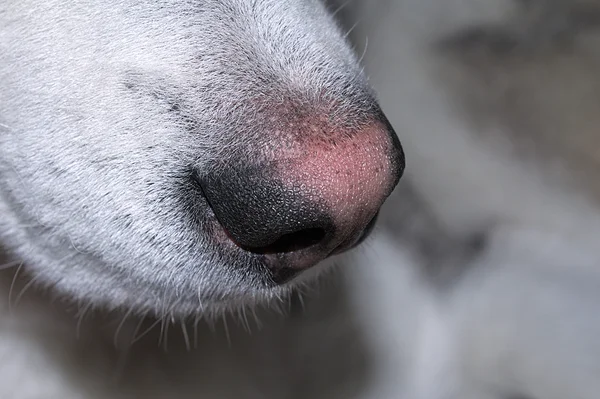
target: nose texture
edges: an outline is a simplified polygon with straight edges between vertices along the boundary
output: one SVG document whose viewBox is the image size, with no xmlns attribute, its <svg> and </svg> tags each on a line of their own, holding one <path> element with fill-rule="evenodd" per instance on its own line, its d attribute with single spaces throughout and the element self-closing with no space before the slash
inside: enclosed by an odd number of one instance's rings
<svg viewBox="0 0 600 399">
<path fill-rule="evenodd" d="M 201 182 L 205 195 L 218 220 L 232 240 L 243 249 L 257 253 L 280 253 L 296 251 L 317 244 L 336 231 L 333 221 L 327 212 L 324 204 L 306 198 L 299 184 L 287 185 L 272 176 L 265 167 L 239 167 L 228 171 L 213 179 L 206 179 Z"/>
<path fill-rule="evenodd" d="M 363 239 L 371 229 L 380 207 L 397 183 L 404 169 L 404 155 L 398 139 L 386 120 L 382 118 L 349 135 L 328 135 L 327 140 L 316 136 L 271 151 L 271 158 L 257 165 L 239 164 L 199 178 L 199 183 L 219 223 L 230 239 L 239 247 L 252 253 L 266 255 L 277 279 L 283 280 L 314 264 L 333 253 L 338 253 L 350 248 Z"/>
</svg>

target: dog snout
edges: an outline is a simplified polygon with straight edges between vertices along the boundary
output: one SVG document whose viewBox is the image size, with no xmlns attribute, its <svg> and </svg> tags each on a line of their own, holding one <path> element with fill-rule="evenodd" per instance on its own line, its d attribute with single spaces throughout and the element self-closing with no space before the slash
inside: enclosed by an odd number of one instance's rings
<svg viewBox="0 0 600 399">
<path fill-rule="evenodd" d="M 216 218 L 230 240 L 245 251 L 264 255 L 275 274 L 285 280 L 334 253 L 342 252 L 353 247 L 369 233 L 381 205 L 399 181 L 404 168 L 404 154 L 394 131 L 383 116 L 351 132 L 327 132 L 327 138 L 306 136 L 294 145 L 282 145 L 270 152 L 276 154 L 267 161 L 249 167 L 245 162 L 222 169 L 211 175 L 202 177 L 199 182 Z"/>
</svg>

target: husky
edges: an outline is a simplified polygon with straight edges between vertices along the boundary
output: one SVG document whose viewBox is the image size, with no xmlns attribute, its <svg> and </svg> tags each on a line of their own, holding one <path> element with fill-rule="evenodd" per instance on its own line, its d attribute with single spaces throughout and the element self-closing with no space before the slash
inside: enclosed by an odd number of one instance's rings
<svg viewBox="0 0 600 399">
<path fill-rule="evenodd" d="M 364 398 L 449 399 L 592 399 L 600 396 L 600 313 L 600 192 L 598 183 L 600 136 L 600 5 L 597 1 L 509 0 L 382 0 L 373 2 L 355 2 L 351 13 L 357 25 L 352 34 L 359 52 L 363 52 L 366 71 L 393 126 L 401 133 L 409 161 L 408 173 L 381 212 L 382 234 L 369 247 L 353 273 L 355 305 L 370 346 L 379 356 L 377 379 Z"/>
<path fill-rule="evenodd" d="M 4 2 L 0 7 L 0 235 L 3 273 L 0 280 L 0 397 L 8 399 L 135 398 L 347 398 L 357 392 L 368 361 L 349 313 L 345 313 L 336 279 L 315 297 L 328 307 L 302 302 L 301 288 L 332 269 L 329 259 L 359 245 L 373 229 L 379 208 L 397 184 L 404 168 L 404 155 L 397 137 L 381 110 L 352 49 L 327 7 L 318 0 L 248 0 L 75 2 L 57 0 L 42 2 Z M 288 316 L 281 318 L 271 309 L 278 304 Z M 254 312 L 264 325 L 260 332 L 252 321 Z M 303 306 L 311 322 L 304 322 Z"/>
</svg>

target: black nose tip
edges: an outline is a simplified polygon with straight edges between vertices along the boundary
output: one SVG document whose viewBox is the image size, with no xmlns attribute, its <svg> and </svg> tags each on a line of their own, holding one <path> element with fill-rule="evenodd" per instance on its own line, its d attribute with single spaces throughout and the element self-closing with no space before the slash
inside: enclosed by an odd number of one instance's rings
<svg viewBox="0 0 600 399">
<path fill-rule="evenodd" d="M 249 252 L 263 254 L 295 252 L 309 247 L 323 245 L 332 237 L 335 230 L 333 221 L 322 205 L 306 199 L 301 191 L 293 185 L 286 186 L 276 179 L 267 177 L 264 169 L 242 167 L 228 173 L 219 174 L 218 178 L 201 178 L 200 183 L 206 198 L 219 222 L 232 240 L 240 247 Z"/>
</svg>

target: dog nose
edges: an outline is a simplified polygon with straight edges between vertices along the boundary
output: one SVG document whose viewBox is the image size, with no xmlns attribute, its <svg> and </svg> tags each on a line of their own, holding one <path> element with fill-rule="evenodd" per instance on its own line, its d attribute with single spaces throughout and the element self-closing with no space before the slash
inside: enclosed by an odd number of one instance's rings
<svg viewBox="0 0 600 399">
<path fill-rule="evenodd" d="M 346 136 L 340 135 L 334 140 L 311 139 L 298 146 L 276 150 L 272 160 L 256 165 L 235 166 L 201 178 L 200 185 L 219 223 L 233 242 L 245 251 L 270 256 L 272 268 L 288 270 L 279 274 L 289 275 L 312 266 L 332 253 L 339 253 L 354 246 L 371 227 L 379 208 L 398 182 L 404 169 L 404 155 L 400 144 L 390 125 L 385 121 L 373 123 Z"/>
</svg>

